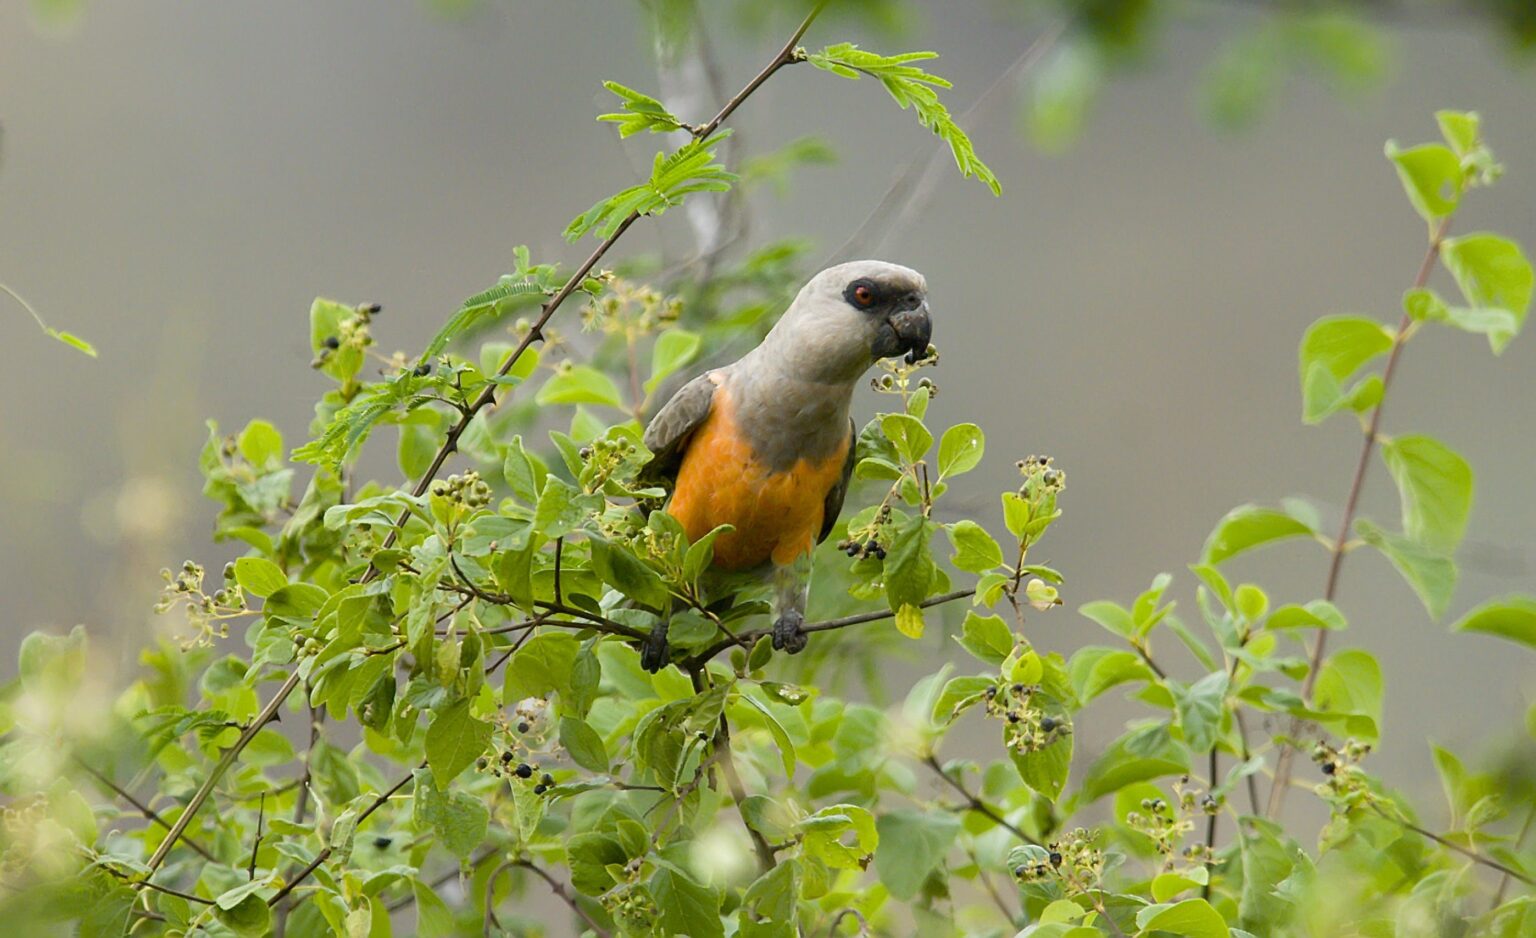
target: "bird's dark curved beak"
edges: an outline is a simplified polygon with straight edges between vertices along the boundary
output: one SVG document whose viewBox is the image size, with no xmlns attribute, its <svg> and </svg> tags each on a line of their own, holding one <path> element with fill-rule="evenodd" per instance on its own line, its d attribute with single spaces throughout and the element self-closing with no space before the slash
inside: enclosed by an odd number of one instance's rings
<svg viewBox="0 0 1536 938">
<path fill-rule="evenodd" d="M 926 356 L 932 338 L 932 326 L 928 305 L 925 301 L 913 309 L 900 311 L 891 316 L 889 321 L 897 340 L 898 348 L 892 352 L 892 357 L 905 352 L 907 363 L 912 364 Z"/>
</svg>

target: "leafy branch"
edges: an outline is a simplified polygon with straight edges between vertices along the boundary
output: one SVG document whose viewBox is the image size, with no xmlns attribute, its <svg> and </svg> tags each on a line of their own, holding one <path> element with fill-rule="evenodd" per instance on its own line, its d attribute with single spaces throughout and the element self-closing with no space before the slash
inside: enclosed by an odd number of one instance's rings
<svg viewBox="0 0 1536 938">
<path fill-rule="evenodd" d="M 818 52 L 807 55 L 806 60 L 818 68 L 849 79 L 867 76 L 878 80 L 902 109 L 912 108 L 920 123 L 948 144 L 957 166 L 964 176 L 977 178 L 996 195 L 1001 195 L 1001 186 L 994 173 L 976 154 L 970 138 L 956 122 L 934 89 L 951 87 L 951 82 L 910 63 L 937 59 L 937 52 L 923 51 L 886 56 L 862 50 L 854 44 L 845 42 L 829 46 Z"/>
</svg>

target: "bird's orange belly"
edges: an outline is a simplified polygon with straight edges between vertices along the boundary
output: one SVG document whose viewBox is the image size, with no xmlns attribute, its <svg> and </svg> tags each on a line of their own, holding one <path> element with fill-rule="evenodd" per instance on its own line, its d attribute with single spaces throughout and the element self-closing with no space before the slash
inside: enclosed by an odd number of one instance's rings
<svg viewBox="0 0 1536 938">
<path fill-rule="evenodd" d="M 689 443 L 678 472 L 675 489 L 666 511 L 679 521 L 692 542 L 724 523 L 734 527 L 714 541 L 714 566 L 727 570 L 746 570 L 770 563 L 784 567 L 813 549 L 822 526 L 826 497 L 841 476 L 848 444 L 824 460 L 800 460 L 786 471 L 775 471 L 755 458 L 750 445 L 738 431 L 723 390 L 716 394 L 713 411 Z"/>
</svg>

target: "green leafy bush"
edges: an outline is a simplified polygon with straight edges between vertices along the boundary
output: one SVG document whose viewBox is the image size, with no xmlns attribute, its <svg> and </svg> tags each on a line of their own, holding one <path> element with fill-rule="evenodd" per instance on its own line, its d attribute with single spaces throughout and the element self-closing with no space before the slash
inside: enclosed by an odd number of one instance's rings
<svg viewBox="0 0 1536 938">
<path fill-rule="evenodd" d="M 619 133 L 686 133 L 691 140 L 657 156 L 649 179 L 586 210 L 565 233 L 603 239 L 572 272 L 516 252 L 514 272 L 467 300 L 419 356 L 377 352 L 378 307 L 316 300 L 309 319 L 316 367 L 335 383 L 319 402 L 311 440 L 293 450 L 261 419 L 228 436 L 214 426 L 201 458 L 206 494 L 220 506 L 215 536 L 248 549 L 221 572 L 167 569 L 162 609 L 186 614 L 185 642 L 145 649 L 139 678 L 114 698 L 91 679 L 85 635 L 30 636 L 0 701 L 4 908 L 18 934 L 340 936 L 546 934 L 554 917 L 595 935 L 763 936 L 885 934 L 1034 936 L 1529 935 L 1536 931 L 1528 834 L 1536 803 L 1529 748 L 1484 772 L 1436 749 L 1451 820 L 1433 829 L 1368 765 L 1382 715 L 1382 670 L 1364 649 L 1327 649 L 1351 613 L 1334 602 L 1344 558 L 1361 547 L 1382 552 L 1436 617 L 1448 607 L 1473 495 L 1473 471 L 1448 445 L 1423 435 L 1385 435 L 1381 413 L 1405 349 L 1423 329 L 1446 326 L 1485 336 L 1497 354 L 1520 332 L 1532 295 L 1532 268 L 1517 244 L 1491 233 L 1449 234 L 1463 199 L 1499 175 L 1474 114 L 1439 114 L 1444 143 L 1386 150 L 1429 233 L 1426 255 L 1395 326 L 1354 315 L 1320 318 L 1301 340 L 1302 419 L 1355 415 L 1365 436 L 1343 517 L 1331 524 L 1305 499 L 1239 507 L 1220 520 L 1195 565 L 1197 615 L 1180 617 L 1164 573 L 1130 603 L 1088 602 L 1079 611 L 1109 636 L 1066 657 L 1032 641 L 1036 616 L 1062 616 L 1064 574 L 1038 562 L 1038 546 L 1062 516 L 1067 474 L 1044 455 L 1018 460 L 1019 484 L 979 517 L 940 521 L 950 487 L 986 456 L 980 426 L 928 427 L 932 360 L 886 364 L 874 383 L 890 405 L 859 432 L 856 496 L 817 560 L 819 620 L 808 653 L 791 660 L 772 653 L 761 588 L 711 573 L 711 536 L 690 544 L 667 514 L 635 507 L 665 494 L 641 481 L 641 421 L 668 380 L 761 325 L 802 277 L 796 245 L 774 245 L 689 284 L 644 266 L 600 267 L 628 227 L 697 195 L 740 185 L 717 154 L 732 112 L 781 69 L 804 61 L 842 77 L 872 77 L 949 145 L 961 172 L 999 187 L 936 95 L 947 83 L 915 65 L 931 53 L 881 56 L 844 44 L 801 50 L 813 13 L 768 64 L 707 123 L 687 123 L 649 95 L 612 82 Z M 1259 584 L 1230 582 L 1228 559 L 1284 539 L 1314 540 L 1331 559 L 1324 590 L 1310 602 L 1274 606 Z M 941 666 L 886 709 L 843 694 L 849 663 L 867 668 L 931 628 L 952 634 L 968 664 Z M 1536 647 L 1536 598 L 1515 596 L 1482 604 L 1454 627 Z M 1104 751 L 1074 758 L 1075 727 L 1113 690 L 1144 710 Z M 1377 449 L 1401 495 L 1402 519 L 1389 527 L 1356 515 Z M 368 480 L 358 456 L 379 428 L 394 427 L 402 485 Z M 1330 816 L 1317 841 L 1281 821 L 1291 788 L 1309 789 Z M 669 609 L 672 664 L 648 675 L 634 647 Z M 946 757 L 950 738 L 988 723 L 997 742 L 984 759 Z M 598 348 L 583 362 L 555 319 L 573 308 Z M 1447 300 L 1428 286 L 1440 263 L 1461 294 Z M 1316 785 L 1296 783 L 1295 752 L 1317 766 Z"/>
</svg>

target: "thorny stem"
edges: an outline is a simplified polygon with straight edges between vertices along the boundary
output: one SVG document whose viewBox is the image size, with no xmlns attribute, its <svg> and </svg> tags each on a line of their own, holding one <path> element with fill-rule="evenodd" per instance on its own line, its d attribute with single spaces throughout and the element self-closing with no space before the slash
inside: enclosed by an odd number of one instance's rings
<svg viewBox="0 0 1536 938">
<path fill-rule="evenodd" d="M 931 769 L 964 799 L 969 809 L 981 814 L 1012 833 L 1021 840 L 1031 845 L 1040 846 L 1039 841 L 1029 835 L 1020 828 L 1003 817 L 967 788 L 961 781 L 944 770 L 934 755 L 929 753 L 922 762 Z"/>
<path fill-rule="evenodd" d="M 148 862 L 144 880 L 148 880 L 159 867 L 196 815 L 222 776 L 265 725 L 276 717 L 277 710 L 302 680 L 300 672 L 296 667 L 283 685 L 251 722 L 232 746 L 226 750 L 157 848 Z"/>
<path fill-rule="evenodd" d="M 1347 542 L 1377 439 L 1386 397 L 1413 319 L 1406 311 L 1400 321 L 1382 373 L 1381 396 L 1372 411 L 1350 487 L 1338 533 L 1331 547 L 1331 556 L 1323 599 L 1332 602 L 1336 596 Z M 1268 818 L 1275 819 L 1282 810 L 1293 768 L 1295 747 L 1287 744 L 1280 752 L 1266 812 Z M 1413 283 L 1414 290 L 1425 286 L 1439 256 L 1451 220 L 1448 215 L 1434 228 L 1429 245 Z M 1328 630 L 1319 630 L 1309 655 L 1309 667 L 1301 688 L 1301 697 L 1307 701 L 1311 697 L 1326 648 Z M 1302 720 L 1293 718 L 1288 735 L 1294 739 L 1300 732 Z"/>
</svg>

